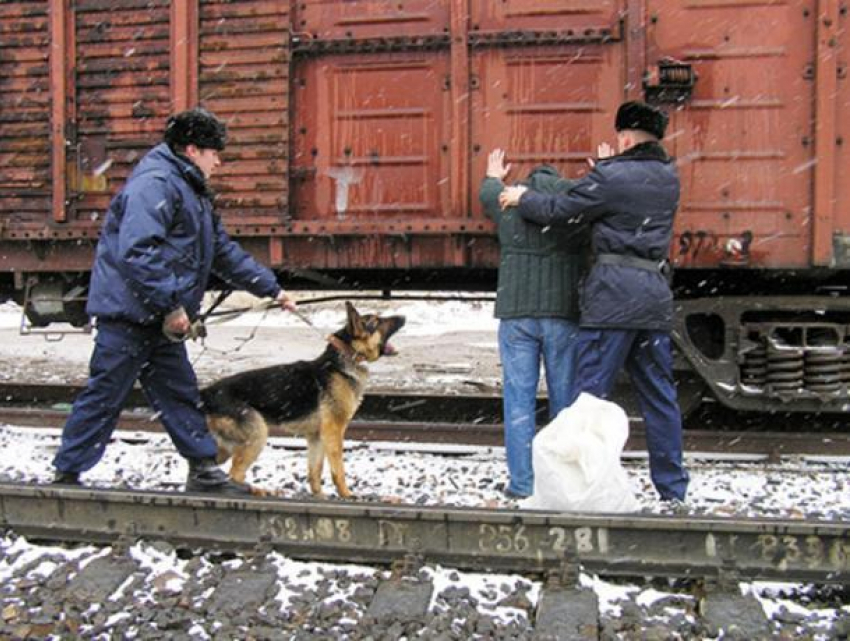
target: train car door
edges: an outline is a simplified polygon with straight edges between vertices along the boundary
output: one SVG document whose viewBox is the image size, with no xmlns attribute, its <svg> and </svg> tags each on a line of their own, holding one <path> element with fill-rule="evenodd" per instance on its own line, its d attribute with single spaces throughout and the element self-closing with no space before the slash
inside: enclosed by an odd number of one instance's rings
<svg viewBox="0 0 850 641">
<path fill-rule="evenodd" d="M 682 184 L 682 200 L 677 218 L 673 254 L 678 267 L 718 267 L 724 264 L 768 268 L 788 268 L 809 266 L 813 255 L 813 234 L 816 223 L 812 198 L 814 182 L 819 163 L 815 142 L 815 12 L 816 3 L 808 0 L 777 3 L 769 0 L 647 0 L 646 69 L 656 73 L 666 59 L 690 66 L 698 77 L 692 94 L 673 112 L 666 145 L 678 160 Z"/>
<path fill-rule="evenodd" d="M 509 180 L 523 179 L 534 166 L 545 163 L 554 164 L 566 177 L 577 177 L 587 172 L 587 159 L 596 155 L 596 145 L 603 141 L 615 142 L 612 117 L 623 98 L 626 81 L 624 44 L 620 18 L 624 3 L 614 0 L 511 0 L 495 3 L 484 0 L 473 0 L 471 4 L 470 65 L 472 75 L 471 110 L 471 177 L 472 207 L 475 216 L 483 216 L 475 194 L 486 169 L 488 151 L 497 147 L 507 150 L 507 160 L 514 166 Z"/>
</svg>

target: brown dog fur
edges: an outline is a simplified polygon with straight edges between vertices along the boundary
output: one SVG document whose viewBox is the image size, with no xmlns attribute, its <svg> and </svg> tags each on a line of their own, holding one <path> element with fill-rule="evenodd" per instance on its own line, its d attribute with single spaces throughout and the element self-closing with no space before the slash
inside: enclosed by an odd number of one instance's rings
<svg viewBox="0 0 850 641">
<path fill-rule="evenodd" d="M 328 460 L 332 479 L 340 497 L 352 497 L 346 481 L 343 459 L 343 446 L 346 429 L 361 403 L 368 379 L 367 362 L 377 361 L 384 352 L 389 338 L 405 324 L 403 316 L 380 317 L 374 314 L 360 315 L 351 303 L 346 302 L 347 324 L 328 338 L 328 346 L 318 358 L 248 371 L 225 378 L 202 390 L 203 407 L 211 431 L 219 447 L 218 463 L 222 463 L 232 457 L 231 478 L 243 483 L 248 470 L 261 453 L 271 430 L 278 429 L 290 434 L 304 436 L 308 443 L 308 480 L 313 495 L 322 496 L 322 476 L 324 459 Z"/>
</svg>

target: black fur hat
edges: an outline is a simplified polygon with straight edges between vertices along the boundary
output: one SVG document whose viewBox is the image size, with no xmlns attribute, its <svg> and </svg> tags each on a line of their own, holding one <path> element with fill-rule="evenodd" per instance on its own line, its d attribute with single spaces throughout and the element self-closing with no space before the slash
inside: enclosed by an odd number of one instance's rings
<svg viewBox="0 0 850 641">
<path fill-rule="evenodd" d="M 640 130 L 651 134 L 659 139 L 663 138 L 668 121 L 668 116 L 658 108 L 639 101 L 630 101 L 622 104 L 617 111 L 615 127 L 616 131 L 629 130 Z"/>
<path fill-rule="evenodd" d="M 213 149 L 220 151 L 225 148 L 226 138 L 226 125 L 212 113 L 200 107 L 181 112 L 168 118 L 164 134 L 164 140 L 172 147 L 185 147 L 192 144 L 200 148 Z"/>
</svg>

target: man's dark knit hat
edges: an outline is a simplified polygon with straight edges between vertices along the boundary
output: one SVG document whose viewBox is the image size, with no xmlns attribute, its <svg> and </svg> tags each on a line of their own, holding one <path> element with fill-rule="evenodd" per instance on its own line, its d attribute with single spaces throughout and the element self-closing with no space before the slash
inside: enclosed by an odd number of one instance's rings
<svg viewBox="0 0 850 641">
<path fill-rule="evenodd" d="M 164 140 L 171 146 L 185 147 L 192 144 L 200 148 L 213 149 L 220 151 L 225 148 L 226 138 L 226 125 L 212 113 L 202 108 L 195 108 L 174 115 L 168 118 L 164 134 Z"/>
<path fill-rule="evenodd" d="M 616 131 L 629 130 L 640 130 L 651 134 L 659 139 L 663 138 L 668 121 L 668 116 L 658 108 L 639 101 L 624 102 L 619 108 L 616 117 L 615 127 Z"/>
</svg>

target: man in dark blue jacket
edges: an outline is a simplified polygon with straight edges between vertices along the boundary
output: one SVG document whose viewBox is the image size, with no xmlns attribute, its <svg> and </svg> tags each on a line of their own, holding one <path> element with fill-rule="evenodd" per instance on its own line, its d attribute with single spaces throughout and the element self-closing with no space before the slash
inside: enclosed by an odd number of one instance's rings
<svg viewBox="0 0 850 641">
<path fill-rule="evenodd" d="M 577 367 L 572 399 L 585 391 L 604 399 L 610 392 L 619 371 L 625 367 L 635 387 L 645 422 L 652 480 L 662 499 L 684 501 L 689 478 L 682 461 L 682 428 L 672 371 L 670 332 L 672 328 L 673 298 L 666 276 L 667 258 L 681 188 L 675 165 L 660 143 L 668 123 L 665 113 L 642 102 L 626 102 L 618 109 L 616 123 L 619 155 L 612 155 L 609 145 L 600 145 L 599 162 L 565 194 L 542 194 L 520 186 L 505 188 L 500 197 L 501 207 L 515 206 L 522 217 L 542 225 L 581 227 L 590 224 L 594 264 L 583 285 Z"/>
<path fill-rule="evenodd" d="M 189 461 L 187 491 L 208 491 L 235 494 L 248 494 L 248 487 L 233 481 L 214 463 L 217 449 L 202 413 L 197 381 L 183 342 L 198 314 L 211 273 L 235 288 L 243 288 L 260 297 L 273 297 L 284 309 L 295 309 L 295 304 L 281 289 L 273 272 L 256 261 L 227 235 L 219 218 L 214 213 L 207 181 L 220 163 L 219 152 L 225 148 L 226 126 L 209 112 L 198 108 L 169 117 L 162 142 L 151 150 L 134 169 L 123 189 L 111 202 L 101 234 L 92 271 L 87 313 L 97 318 L 97 332 L 87 388 L 76 401 L 64 429 L 60 448 L 55 457 L 56 484 L 80 484 L 79 474 L 92 468 L 102 457 L 126 399 L 137 379 L 181 455 Z"/>
</svg>

